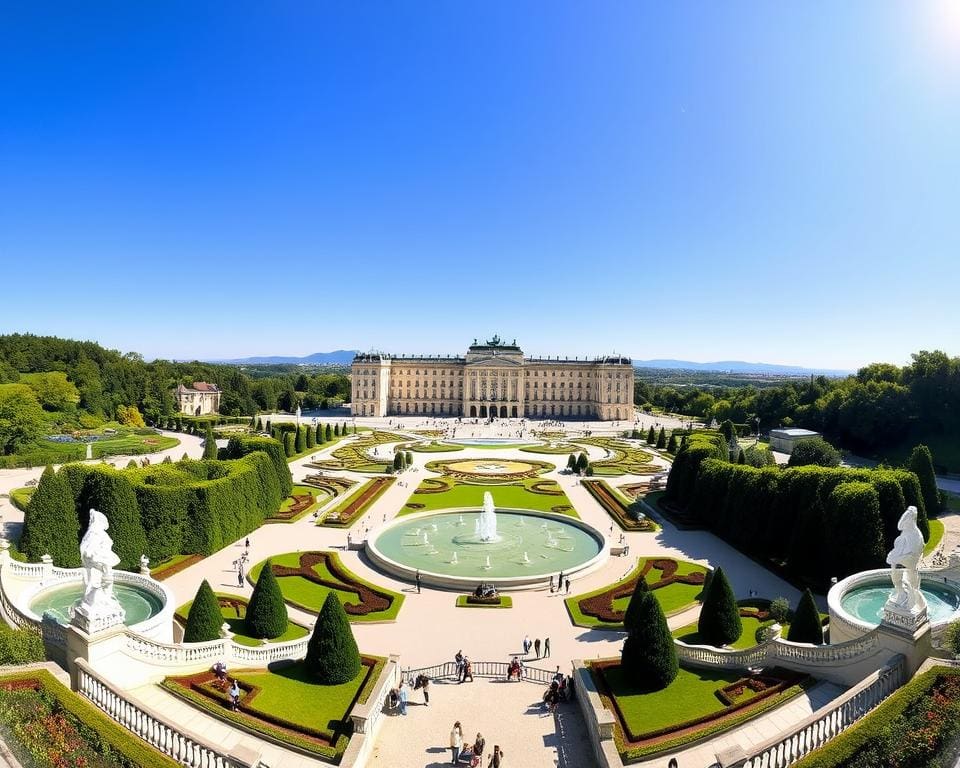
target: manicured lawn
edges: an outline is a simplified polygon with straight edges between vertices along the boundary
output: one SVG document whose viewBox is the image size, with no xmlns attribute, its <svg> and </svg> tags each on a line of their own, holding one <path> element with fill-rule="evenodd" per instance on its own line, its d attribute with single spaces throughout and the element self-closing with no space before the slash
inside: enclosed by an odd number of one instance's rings
<svg viewBox="0 0 960 768">
<path fill-rule="evenodd" d="M 97 459 L 109 456 L 148 454 L 178 446 L 180 441 L 176 438 L 158 434 L 149 429 L 139 430 L 119 431 L 114 435 L 109 435 L 92 443 L 92 456 Z M 0 466 L 37 466 L 47 464 L 58 464 L 85 459 L 87 443 L 83 442 L 62 443 L 41 438 L 18 454 L 3 457 Z"/>
<path fill-rule="evenodd" d="M 21 511 L 25 511 L 37 487 L 24 487 L 11 490 L 9 495 L 12 504 Z"/>
<path fill-rule="evenodd" d="M 584 613 L 580 603 L 609 592 L 613 599 L 608 604 L 615 613 L 625 611 L 638 576 L 647 563 L 647 559 L 640 559 L 636 568 L 622 580 L 591 592 L 566 598 L 565 603 L 574 625 L 595 628 L 622 629 L 622 621 L 606 621 Z M 678 613 L 695 605 L 702 592 L 702 585 L 674 582 L 651 591 L 667 615 Z M 688 561 L 676 560 L 677 566 L 676 575 L 681 576 L 698 573 L 705 574 L 707 569 L 703 566 Z M 652 584 L 660 580 L 662 571 L 650 567 L 645 577 L 647 583 Z M 667 558 L 650 558 L 654 560 L 664 560 Z"/>
<path fill-rule="evenodd" d="M 572 441 L 580 445 L 588 445 L 603 448 L 611 453 L 610 457 L 593 461 L 591 465 L 595 476 L 617 476 L 625 474 L 633 474 L 640 475 L 657 473 L 663 471 L 662 467 L 651 463 L 652 453 L 637 447 L 631 443 L 617 438 L 601 437 L 578 438 Z"/>
<path fill-rule="evenodd" d="M 569 499 L 562 491 L 557 495 L 538 493 L 528 490 L 532 486 L 560 490 L 560 486 L 547 480 L 525 479 L 516 484 L 495 486 L 477 485 L 455 482 L 446 478 L 422 482 L 417 490 L 432 490 L 438 480 L 449 485 L 449 490 L 442 492 L 413 493 L 400 511 L 400 515 L 446 508 L 465 507 L 482 507 L 484 492 L 489 491 L 492 495 L 495 505 L 499 508 L 514 508 L 550 512 L 555 507 L 565 506 L 570 508 L 560 513 L 576 516 Z M 411 509 L 410 504 L 424 505 Z"/>
<path fill-rule="evenodd" d="M 743 631 L 739 639 L 730 646 L 735 649 L 746 649 L 757 645 L 757 633 L 760 628 L 768 626 L 774 622 L 770 620 L 762 622 L 757 618 L 750 616 L 741 616 Z M 672 633 L 675 638 L 689 645 L 702 645 L 707 644 L 701 639 L 697 630 L 697 622 L 691 624 L 676 630 Z M 784 625 L 784 636 L 789 625 Z"/>
<path fill-rule="evenodd" d="M 301 519 L 325 504 L 333 497 L 330 493 L 317 487 L 306 485 L 294 485 L 290 496 L 282 501 L 279 509 L 275 515 L 267 519 L 267 522 L 274 522 L 291 523 Z M 294 497 L 311 496 L 313 503 L 291 516 L 287 516 L 295 505 L 301 502 Z"/>
<path fill-rule="evenodd" d="M 226 593 L 216 593 L 217 598 L 226 598 L 240 605 L 236 606 L 230 605 L 221 605 L 221 613 L 225 622 L 229 624 L 231 630 L 234 634 L 233 640 L 240 645 L 253 646 L 261 645 L 260 639 L 246 634 L 246 627 L 245 620 L 247 600 L 243 597 Z M 298 639 L 307 635 L 309 630 L 292 622 L 288 622 L 287 630 L 280 636 L 269 641 L 275 643 Z M 184 626 L 193 601 L 191 600 L 179 607 L 175 613 L 176 617 Z"/>
<path fill-rule="evenodd" d="M 925 545 L 924 550 L 924 556 L 928 555 L 935 550 L 942 540 L 944 533 L 944 524 L 942 520 L 932 517 L 929 521 L 930 535 L 929 539 Z"/>
<path fill-rule="evenodd" d="M 321 584 L 300 575 L 278 575 L 277 580 L 286 601 L 291 604 L 311 612 L 318 613 L 329 591 L 334 591 L 345 606 L 350 620 L 357 622 L 391 621 L 396 618 L 404 599 L 403 595 L 370 583 L 358 577 L 346 568 L 335 553 L 328 553 L 336 565 L 349 580 L 349 584 L 333 573 L 325 563 L 321 562 L 311 565 L 310 570 L 322 580 L 338 587 Z M 362 604 L 362 599 L 357 589 L 357 585 L 370 589 L 387 604 L 382 609 L 363 614 L 351 613 L 347 604 Z M 300 569 L 302 557 L 311 553 L 295 552 L 277 555 L 271 558 L 272 565 Z M 250 571 L 250 577 L 254 582 L 259 578 L 264 562 L 255 565 Z"/>
<path fill-rule="evenodd" d="M 402 446 L 403 450 L 409 450 L 413 452 L 424 453 L 431 453 L 454 452 L 464 450 L 464 446 L 445 443 L 436 441 L 433 441 L 426 444 L 420 443 L 409 444 Z"/>
<path fill-rule="evenodd" d="M 619 667 L 605 669 L 605 676 L 611 691 L 616 697 L 623 716 L 634 733 L 647 733 L 720 712 L 727 708 L 715 694 L 719 688 L 737 681 L 742 677 L 742 672 L 735 670 L 689 669 L 681 667 L 675 680 L 665 689 L 653 692 L 642 692 L 626 681 Z"/>
</svg>

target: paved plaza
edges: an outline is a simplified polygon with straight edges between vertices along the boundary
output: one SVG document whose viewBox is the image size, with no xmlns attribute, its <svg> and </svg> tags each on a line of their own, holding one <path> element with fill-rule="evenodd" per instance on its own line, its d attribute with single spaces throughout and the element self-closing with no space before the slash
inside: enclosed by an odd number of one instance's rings
<svg viewBox="0 0 960 768">
<path fill-rule="evenodd" d="M 504 661 L 521 652 L 522 638 L 550 638 L 552 651 L 549 659 L 527 658 L 527 665 L 569 673 L 571 660 L 618 656 L 624 635 L 620 632 L 578 628 L 570 622 L 562 597 L 546 588 L 515 593 L 511 610 L 476 610 L 455 608 L 456 592 L 425 588 L 418 594 L 413 586 L 375 570 L 362 552 L 346 550 L 347 531 L 316 526 L 309 516 L 295 523 L 266 525 L 251 535 L 251 564 L 283 552 L 328 549 L 338 550 L 346 566 L 363 578 L 403 593 L 407 597 L 396 622 L 352 625 L 361 652 L 380 655 L 398 654 L 403 670 L 451 661 L 459 649 L 475 661 Z M 449 764 L 448 738 L 453 721 L 461 720 L 468 743 L 482 731 L 489 752 L 495 742 L 503 748 L 510 764 L 532 768 L 558 766 L 589 768 L 593 765 L 582 718 L 575 704 L 563 703 L 554 716 L 544 712 L 540 704 L 544 686 L 477 678 L 477 683 L 457 685 L 438 681 L 432 685 L 430 707 L 423 706 L 420 691 L 412 692 L 408 715 L 387 714 L 369 764 L 381 766 L 437 766 Z M 571 593 L 577 594 L 615 582 L 634 568 L 638 557 L 664 555 L 713 566 L 722 565 L 739 598 L 753 591 L 770 598 L 785 595 L 793 605 L 799 597 L 797 590 L 706 531 L 680 531 L 666 522 L 658 533 L 625 533 L 631 557 L 610 557 L 602 567 L 573 582 Z M 718 750 L 735 743 L 745 747 L 772 736 L 813 712 L 841 692 L 841 688 L 822 682 L 802 696 L 735 731 L 684 751 L 680 765 L 708 765 Z M 245 743 L 262 750 L 271 768 L 301 768 L 319 761 L 257 740 L 187 706 L 153 685 L 132 692 L 144 703 L 171 718 L 226 745 Z M 575 477 L 560 471 L 566 464 L 566 454 L 555 456 L 524 453 L 515 448 L 484 450 L 482 456 L 509 459 L 537 458 L 558 465 L 543 477 L 558 482 L 581 517 L 616 544 L 621 532 Z M 403 474 L 350 530 L 354 539 L 374 534 L 401 509 L 426 473 L 422 466 L 433 459 L 477 455 L 467 446 L 457 454 L 413 453 L 414 466 Z M 179 604 L 192 599 L 201 580 L 207 578 L 214 589 L 251 595 L 252 584 L 238 590 L 233 562 L 245 546 L 238 541 L 166 581 Z M 386 418 L 357 420 L 358 425 L 396 430 L 438 428 L 434 420 Z M 459 425 L 458 436 L 509 437 L 524 428 L 519 424 Z M 633 423 L 601 424 L 588 422 L 561 427 L 575 436 L 587 428 L 596 434 L 619 434 Z M 19 486 L 40 473 L 39 469 L 0 472 L 0 493 Z M 200 439 L 178 434 L 183 444 L 165 453 L 178 458 L 185 452 L 198 458 L 203 450 Z M 290 464 L 295 482 L 315 471 L 305 467 L 312 455 Z M 696 620 L 697 608 L 669 618 L 671 629 Z M 3 511 L 8 524 L 16 526 L 23 516 L 5 501 Z M 290 608 L 291 619 L 310 625 L 315 616 Z M 338 470 L 330 473 L 365 481 L 370 476 Z M 609 481 L 617 486 L 642 479 L 626 475 Z M 605 450 L 590 446 L 590 459 L 602 458 Z M 666 758 L 653 758 L 645 765 L 666 766 Z M 947 530 L 959 530 L 953 518 Z M 313 455 L 327 456 L 332 447 Z M 652 420 L 637 426 L 646 430 Z M 667 468 L 666 459 L 654 459 Z M 490 487 L 496 503 L 497 488 Z"/>
</svg>

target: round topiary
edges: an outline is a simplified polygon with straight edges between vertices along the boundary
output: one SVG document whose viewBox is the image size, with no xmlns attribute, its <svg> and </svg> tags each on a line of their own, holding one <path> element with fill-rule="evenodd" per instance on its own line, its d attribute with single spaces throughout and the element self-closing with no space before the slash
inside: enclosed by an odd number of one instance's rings
<svg viewBox="0 0 960 768">
<path fill-rule="evenodd" d="M 267 560 L 261 571 L 247 607 L 245 625 L 249 635 L 259 639 L 271 639 L 281 636 L 286 631 L 288 624 L 288 616 L 282 593 L 272 569 L 271 562 Z"/>
<path fill-rule="evenodd" d="M 823 631 L 820 616 L 813 596 L 810 590 L 806 589 L 801 597 L 792 622 L 789 627 L 787 639 L 792 642 L 823 644 Z"/>
<path fill-rule="evenodd" d="M 203 580 L 196 594 L 188 614 L 184 633 L 183 642 L 188 643 L 201 642 L 218 639 L 223 620 L 218 601 L 208 581 Z"/>
<path fill-rule="evenodd" d="M 621 667 L 629 682 L 646 691 L 662 690 L 673 681 L 677 674 L 679 667 L 674 642 L 660 604 L 648 590 L 639 587 L 631 598 L 632 616 L 632 628 L 624 644 L 621 656 Z"/>
<path fill-rule="evenodd" d="M 737 603 L 731 586 L 722 569 L 717 567 L 706 590 L 698 622 L 698 632 L 702 640 L 706 643 L 717 646 L 729 645 L 738 640 L 742 632 L 742 624 Z"/>
<path fill-rule="evenodd" d="M 355 678 L 359 674 L 361 667 L 359 651 L 345 612 L 336 594 L 331 591 L 327 595 L 318 617 L 308 645 L 305 663 L 308 670 L 321 684 L 333 685 L 345 683 Z"/>
</svg>

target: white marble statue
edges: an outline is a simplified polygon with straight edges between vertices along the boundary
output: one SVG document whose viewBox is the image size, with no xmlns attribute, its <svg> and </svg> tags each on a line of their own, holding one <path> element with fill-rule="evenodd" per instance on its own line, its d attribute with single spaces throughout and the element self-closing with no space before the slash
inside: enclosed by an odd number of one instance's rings
<svg viewBox="0 0 960 768">
<path fill-rule="evenodd" d="M 80 545 L 85 590 L 81 603 L 91 607 L 116 601 L 113 595 L 113 569 L 121 560 L 113 551 L 113 541 L 107 533 L 109 524 L 107 519 L 99 510 L 91 509 L 89 524 Z"/>
<path fill-rule="evenodd" d="M 895 592 L 890 597 L 888 604 L 909 612 L 921 611 L 926 608 L 926 601 L 920 590 L 919 563 L 923 553 L 924 541 L 922 533 L 917 525 L 917 510 L 915 506 L 909 506 L 898 521 L 898 529 L 900 533 L 895 540 L 893 548 L 887 556 L 887 562 L 891 567 L 891 576 Z"/>
</svg>

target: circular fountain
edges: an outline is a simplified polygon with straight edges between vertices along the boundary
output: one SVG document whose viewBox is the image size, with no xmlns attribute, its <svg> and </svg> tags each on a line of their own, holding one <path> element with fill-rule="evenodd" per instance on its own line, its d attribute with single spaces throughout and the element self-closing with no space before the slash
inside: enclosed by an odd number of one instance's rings
<svg viewBox="0 0 960 768">
<path fill-rule="evenodd" d="M 413 579 L 419 570 L 422 583 L 440 587 L 473 589 L 479 581 L 494 581 L 500 590 L 542 587 L 548 578 L 560 572 L 570 575 L 586 572 L 600 566 L 607 556 L 602 534 L 582 521 L 568 516 L 520 509 L 496 509 L 490 491 L 484 493 L 483 509 L 453 509 L 406 515 L 389 524 L 367 543 L 367 552 L 373 562 L 386 571 L 402 578 Z M 423 532 L 428 527 L 431 531 L 428 544 L 424 543 Z"/>
</svg>

